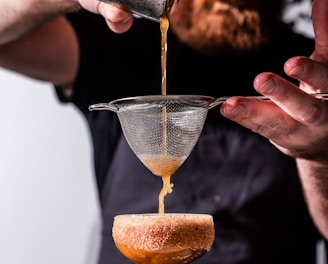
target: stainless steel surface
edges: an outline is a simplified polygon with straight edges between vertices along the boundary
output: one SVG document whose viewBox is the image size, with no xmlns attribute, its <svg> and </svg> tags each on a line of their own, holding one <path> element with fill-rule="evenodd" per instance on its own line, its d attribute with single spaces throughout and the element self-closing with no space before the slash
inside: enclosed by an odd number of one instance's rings
<svg viewBox="0 0 328 264">
<path fill-rule="evenodd" d="M 170 104 L 177 103 L 181 105 L 203 107 L 208 109 L 213 107 L 217 105 L 219 101 L 223 99 L 229 97 L 221 97 L 217 99 L 213 97 L 209 96 L 197 95 L 148 95 L 144 96 L 128 97 L 115 100 L 108 103 L 102 103 L 91 105 L 89 108 L 90 111 L 99 110 L 108 110 L 116 112 L 120 110 L 124 107 L 136 107 L 141 108 L 146 106 L 146 104 L 149 106 L 153 104 Z"/>
<path fill-rule="evenodd" d="M 212 107 L 216 106 L 225 102 L 231 96 L 225 96 L 227 97 L 222 97 L 216 98 L 215 102 L 212 103 L 211 106 Z M 319 99 L 327 101 L 328 99 L 328 93 L 312 93 L 314 94 L 310 94 L 310 95 Z M 245 96 L 243 97 L 250 98 L 257 99 L 257 100 L 270 101 L 270 98 L 263 96 Z"/>
<path fill-rule="evenodd" d="M 89 111 L 102 110 L 108 110 L 118 112 L 120 108 L 121 103 L 124 102 L 145 103 L 145 102 L 149 103 L 158 101 L 162 99 L 171 100 L 178 100 L 187 104 L 193 104 L 197 103 L 197 105 L 205 107 L 209 109 L 221 104 L 225 102 L 231 96 L 227 96 L 215 98 L 210 96 L 194 95 L 151 95 L 147 96 L 143 96 L 124 98 L 113 101 L 109 103 L 100 103 L 89 106 Z M 328 100 L 328 93 L 315 93 L 310 95 L 322 100 Z M 261 96 L 246 96 L 246 98 L 251 98 L 259 100 L 270 101 L 269 97 Z"/>
<path fill-rule="evenodd" d="M 159 21 L 161 16 L 163 15 L 167 7 L 170 6 L 173 2 L 173 0 L 100 0 L 100 1 L 108 3 L 116 4 L 124 8 L 125 9 L 130 11 L 139 16 L 156 21 Z"/>
</svg>

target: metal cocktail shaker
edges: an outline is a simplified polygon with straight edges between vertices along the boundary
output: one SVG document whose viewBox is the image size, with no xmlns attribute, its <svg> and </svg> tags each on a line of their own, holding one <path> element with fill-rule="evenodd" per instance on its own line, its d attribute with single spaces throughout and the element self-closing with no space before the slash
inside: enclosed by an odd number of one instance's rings
<svg viewBox="0 0 328 264">
<path fill-rule="evenodd" d="M 161 16 L 166 12 L 167 12 L 172 5 L 175 0 L 100 0 L 100 1 L 108 3 L 117 4 L 123 7 L 123 8 L 132 12 L 135 14 L 145 18 L 157 21 L 159 21 Z"/>
</svg>

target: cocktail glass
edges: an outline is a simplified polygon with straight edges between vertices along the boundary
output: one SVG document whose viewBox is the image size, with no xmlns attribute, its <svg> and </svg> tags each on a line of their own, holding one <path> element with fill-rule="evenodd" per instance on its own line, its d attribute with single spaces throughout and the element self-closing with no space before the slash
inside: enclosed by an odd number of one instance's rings
<svg viewBox="0 0 328 264">
<path fill-rule="evenodd" d="M 214 225 L 212 215 L 204 214 L 164 213 L 166 214 L 141 214 L 121 215 L 115 216 L 112 232 L 112 236 L 119 251 L 127 258 L 136 264 L 187 264 L 191 263 L 202 256 L 210 250 L 214 239 Z"/>
</svg>

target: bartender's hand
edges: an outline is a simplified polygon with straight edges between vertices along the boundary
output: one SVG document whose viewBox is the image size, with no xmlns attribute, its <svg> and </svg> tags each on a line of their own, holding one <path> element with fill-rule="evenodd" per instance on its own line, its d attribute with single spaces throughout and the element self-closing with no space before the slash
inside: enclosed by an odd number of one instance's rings
<svg viewBox="0 0 328 264">
<path fill-rule="evenodd" d="M 102 2 L 98 0 L 79 0 L 80 3 L 82 7 L 92 12 L 102 15 L 105 19 L 107 24 L 112 31 L 118 33 L 123 33 L 127 31 L 132 25 L 133 21 L 133 17 L 132 13 L 124 10 L 116 5 L 109 3 Z"/>
<path fill-rule="evenodd" d="M 318 229 L 324 237 L 328 240 L 328 102 L 312 97 L 308 93 L 328 93 L 328 0 L 315 0 L 313 4 L 312 16 L 315 34 L 315 50 L 310 58 L 302 57 L 291 58 L 285 64 L 284 69 L 286 74 L 300 81 L 299 87 L 272 73 L 262 73 L 255 78 L 254 87 L 260 93 L 270 98 L 272 102 L 257 101 L 239 97 L 230 98 L 222 107 L 221 111 L 223 115 L 266 137 L 284 153 L 295 158 L 305 197 L 311 215 Z"/>
<path fill-rule="evenodd" d="M 255 89 L 260 93 L 270 98 L 273 102 L 262 101 L 240 97 L 232 97 L 222 106 L 221 111 L 224 116 L 266 137 L 284 153 L 296 158 L 326 161 L 328 165 L 328 102 L 312 97 L 307 93 L 328 93 L 328 52 L 326 55 L 326 63 L 318 62 L 305 57 L 297 57 L 289 59 L 286 63 L 284 69 L 289 76 L 294 77 L 301 81 L 300 86 L 296 86 L 279 76 L 273 73 L 261 73 L 255 78 L 254 85 Z"/>
<path fill-rule="evenodd" d="M 259 74 L 254 81 L 254 87 L 260 93 L 270 98 L 273 102 L 268 102 L 253 100 L 241 97 L 235 97 L 231 98 L 222 106 L 221 111 L 223 115 L 264 136 L 271 140 L 277 147 L 285 153 L 293 157 L 315 160 L 320 160 L 328 162 L 328 101 L 324 101 L 310 96 L 309 93 L 328 93 L 328 5 L 328 0 L 315 0 L 312 13 L 315 33 L 315 50 L 310 58 L 302 57 L 295 57 L 290 59 L 285 63 L 284 68 L 286 74 L 300 81 L 300 86 L 295 86 L 276 74 L 267 72 Z"/>
</svg>

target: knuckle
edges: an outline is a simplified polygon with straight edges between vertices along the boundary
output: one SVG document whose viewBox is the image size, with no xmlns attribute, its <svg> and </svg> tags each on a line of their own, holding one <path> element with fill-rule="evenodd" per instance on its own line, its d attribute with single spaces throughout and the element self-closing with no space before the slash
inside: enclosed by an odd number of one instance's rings
<svg viewBox="0 0 328 264">
<path fill-rule="evenodd" d="M 252 129 L 253 132 L 260 134 L 268 138 L 272 138 L 277 136 L 276 135 L 286 134 L 288 130 L 284 120 L 280 118 L 279 118 L 271 120 L 264 125 L 255 125 Z"/>
<path fill-rule="evenodd" d="M 312 106 L 308 108 L 309 110 L 300 116 L 299 115 L 299 119 L 302 123 L 313 124 L 319 123 L 321 120 L 322 112 L 322 108 L 317 104 L 313 104 Z"/>
<path fill-rule="evenodd" d="M 269 133 L 266 132 L 268 132 L 268 128 L 262 125 L 257 125 L 252 127 L 252 132 L 257 133 L 261 135 L 265 136 Z"/>
</svg>

